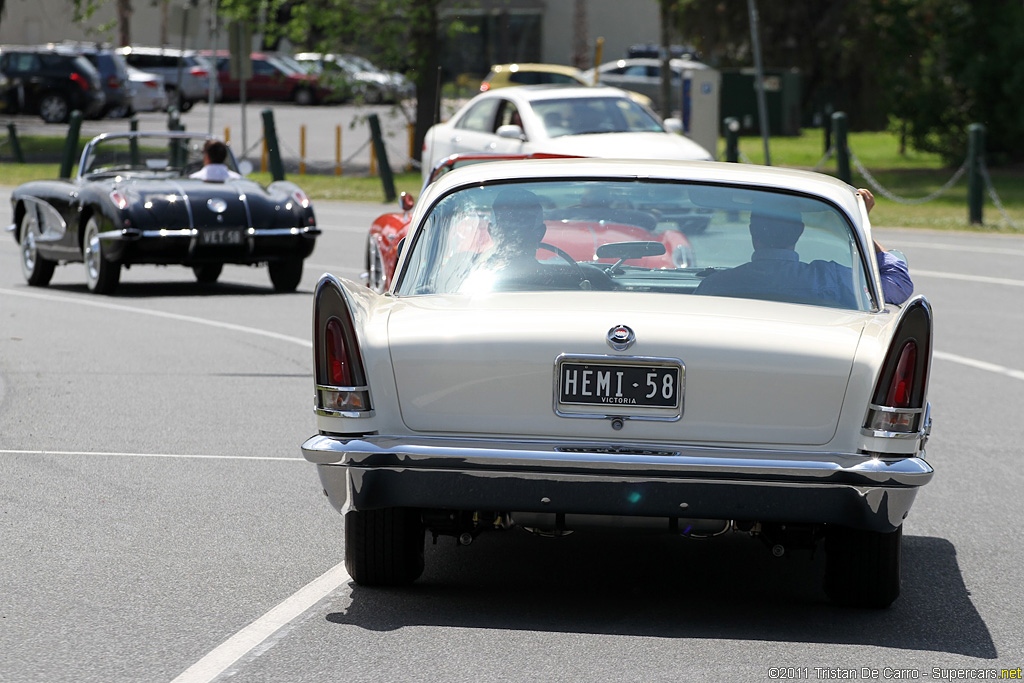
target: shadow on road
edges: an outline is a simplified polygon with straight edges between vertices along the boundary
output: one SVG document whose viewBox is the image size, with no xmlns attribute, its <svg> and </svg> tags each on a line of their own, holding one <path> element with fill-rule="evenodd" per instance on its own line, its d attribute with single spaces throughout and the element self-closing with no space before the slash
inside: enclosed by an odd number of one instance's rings
<svg viewBox="0 0 1024 683">
<path fill-rule="evenodd" d="M 902 596 L 887 611 L 838 608 L 827 601 L 821 589 L 822 552 L 797 551 L 775 559 L 759 542 L 739 536 L 703 542 L 665 537 L 632 538 L 576 534 L 564 539 L 535 538 L 516 530 L 508 533 L 484 535 L 467 548 L 456 548 L 448 537 L 427 548 L 425 575 L 411 587 L 400 589 L 370 589 L 352 585 L 351 605 L 346 611 L 326 614 L 326 621 L 383 632 L 414 625 L 659 637 L 873 645 L 901 649 L 945 652 L 987 659 L 998 657 L 988 629 L 970 599 L 958 566 L 954 546 L 942 538 L 904 536 Z"/>
<path fill-rule="evenodd" d="M 192 281 L 180 282 L 122 282 L 111 296 L 98 296 L 97 301 L 115 302 L 119 299 L 134 299 L 168 297 L 250 296 L 281 296 L 285 294 L 275 292 L 271 285 L 262 286 L 225 282 L 210 284 L 203 284 Z M 52 284 L 46 289 L 68 293 L 89 293 L 84 283 L 80 285 L 68 284 Z M 311 295 L 313 291 L 299 289 L 291 294 Z"/>
</svg>

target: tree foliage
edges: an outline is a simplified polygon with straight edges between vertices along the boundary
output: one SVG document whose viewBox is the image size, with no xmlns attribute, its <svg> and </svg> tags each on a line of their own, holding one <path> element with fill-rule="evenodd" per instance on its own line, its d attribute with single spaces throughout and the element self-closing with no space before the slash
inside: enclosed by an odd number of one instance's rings
<svg viewBox="0 0 1024 683">
<path fill-rule="evenodd" d="M 989 150 L 1013 161 L 1024 160 L 1024 8 L 1018 0 L 832 0 L 828 2 L 762 2 L 758 3 L 764 64 L 771 67 L 799 67 L 803 77 L 802 107 L 804 111 L 846 110 L 854 129 L 880 129 L 893 122 L 906 129 L 915 148 L 941 153 L 952 164 L 964 159 L 968 124 L 978 122 L 987 125 Z M 747 5 L 736 0 L 678 0 L 677 17 L 682 35 L 701 49 L 706 59 L 724 67 L 752 65 Z"/>
</svg>

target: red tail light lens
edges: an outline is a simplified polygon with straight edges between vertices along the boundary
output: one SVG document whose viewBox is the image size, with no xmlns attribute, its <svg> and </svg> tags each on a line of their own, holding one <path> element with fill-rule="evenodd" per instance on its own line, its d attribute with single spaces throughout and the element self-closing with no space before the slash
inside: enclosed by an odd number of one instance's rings
<svg viewBox="0 0 1024 683">
<path fill-rule="evenodd" d="M 75 72 L 70 75 L 70 79 L 74 82 L 84 91 L 87 91 L 91 88 L 88 78 L 79 73 Z"/>
<path fill-rule="evenodd" d="M 903 347 L 900 353 L 898 364 L 888 391 L 885 404 L 890 407 L 903 408 L 910 407 L 917 356 L 917 344 L 913 341 L 908 341 Z"/>
<path fill-rule="evenodd" d="M 344 387 L 352 386 L 353 382 L 350 363 L 348 359 L 345 344 L 341 323 L 337 318 L 331 318 L 326 325 L 326 334 L 325 343 L 327 359 L 329 381 L 333 386 Z"/>
<path fill-rule="evenodd" d="M 203 78 L 207 78 L 209 74 L 207 70 L 196 67 L 190 68 L 190 74 L 193 76 Z"/>
<path fill-rule="evenodd" d="M 128 202 L 126 197 L 117 190 L 112 190 L 109 195 L 111 200 L 118 209 L 123 210 L 128 206 Z"/>
<path fill-rule="evenodd" d="M 110 75 L 107 80 L 108 88 L 113 89 L 117 89 L 120 87 L 120 83 L 118 79 L 115 75 Z"/>
</svg>

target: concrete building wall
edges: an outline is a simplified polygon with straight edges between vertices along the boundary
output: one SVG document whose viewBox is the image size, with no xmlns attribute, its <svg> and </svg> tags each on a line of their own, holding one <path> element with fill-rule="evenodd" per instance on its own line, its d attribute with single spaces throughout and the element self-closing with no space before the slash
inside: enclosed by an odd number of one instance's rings
<svg viewBox="0 0 1024 683">
<path fill-rule="evenodd" d="M 4 16 L 0 18 L 0 44 L 35 44 L 68 40 L 118 43 L 113 0 L 108 1 L 82 26 L 73 23 L 71 0 L 7 0 Z M 603 61 L 622 58 L 631 44 L 657 42 L 659 38 L 658 0 L 586 0 L 587 36 L 588 55 L 593 59 L 597 37 L 604 37 Z M 186 3 L 172 0 L 169 4 L 155 5 L 148 0 L 135 0 L 131 26 L 131 41 L 137 45 L 181 45 L 181 9 Z M 546 62 L 572 64 L 576 0 L 530 0 L 528 7 L 542 6 L 542 60 Z M 201 0 L 198 7 L 190 10 L 184 45 L 189 48 L 208 48 L 213 44 L 209 29 L 209 1 Z M 226 38 L 218 37 L 219 47 L 226 46 Z M 514 7 L 518 4 L 513 0 L 504 7 Z"/>
</svg>

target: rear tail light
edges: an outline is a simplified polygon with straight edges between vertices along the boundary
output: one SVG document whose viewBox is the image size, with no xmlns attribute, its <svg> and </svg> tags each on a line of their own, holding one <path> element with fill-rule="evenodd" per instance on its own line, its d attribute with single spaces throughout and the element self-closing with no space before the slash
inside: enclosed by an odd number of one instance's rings
<svg viewBox="0 0 1024 683">
<path fill-rule="evenodd" d="M 107 80 L 107 87 L 111 89 L 118 89 L 120 86 L 120 82 L 115 75 L 110 75 Z"/>
<path fill-rule="evenodd" d="M 927 411 L 925 400 L 931 353 L 931 337 L 932 333 L 931 310 L 926 300 L 918 298 L 906 305 L 878 379 L 865 422 L 865 433 L 872 436 L 887 437 L 914 436 L 928 429 L 924 417 Z"/>
<path fill-rule="evenodd" d="M 209 74 L 207 70 L 200 68 L 196 67 L 192 67 L 189 72 L 192 76 L 202 78 L 207 78 Z"/>
<path fill-rule="evenodd" d="M 292 193 L 292 198 L 303 208 L 308 208 L 310 205 L 310 201 L 307 195 L 300 189 L 295 189 Z"/>
<path fill-rule="evenodd" d="M 70 79 L 74 82 L 84 91 L 90 90 L 90 83 L 88 78 L 77 72 L 73 72 L 70 76 Z"/>
<path fill-rule="evenodd" d="M 157 81 L 151 80 L 143 82 L 143 85 L 149 88 L 157 89 L 158 85 Z"/>
<path fill-rule="evenodd" d="M 318 284 L 314 300 L 314 355 L 316 386 L 316 412 L 322 415 L 348 417 L 367 417 L 373 415 L 360 351 L 349 307 L 340 284 L 333 276 L 324 275 Z"/>
<path fill-rule="evenodd" d="M 110 192 L 109 196 L 114 205 L 120 210 L 124 210 L 128 206 L 128 202 L 126 197 L 122 193 L 117 190 L 114 190 Z"/>
</svg>

